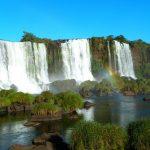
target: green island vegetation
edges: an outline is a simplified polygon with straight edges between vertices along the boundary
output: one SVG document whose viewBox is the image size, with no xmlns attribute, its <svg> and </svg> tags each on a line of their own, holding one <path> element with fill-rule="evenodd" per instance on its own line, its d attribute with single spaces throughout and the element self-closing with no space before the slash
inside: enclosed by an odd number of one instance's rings
<svg viewBox="0 0 150 150">
<path fill-rule="evenodd" d="M 93 95 L 101 96 L 105 95 L 109 95 L 117 91 L 126 95 L 125 93 L 128 92 L 132 92 L 132 95 L 142 95 L 149 94 L 150 92 L 150 79 L 145 79 L 143 78 L 135 80 L 126 78 L 125 77 L 121 77 L 117 75 L 113 75 L 111 79 L 104 79 L 100 82 L 99 83 L 95 81 L 86 81 L 82 83 L 81 84 L 79 87 L 80 94 L 84 97 L 89 97 Z"/>
<path fill-rule="evenodd" d="M 83 101 L 82 97 L 78 94 L 70 91 L 64 92 L 57 94 L 54 95 L 54 94 L 48 91 L 45 91 L 40 94 L 41 95 L 34 96 L 30 94 L 19 92 L 18 92 L 14 90 L 1 90 L 0 93 L 0 109 L 4 109 L 11 112 L 12 111 L 17 111 L 17 108 L 23 105 L 24 109 L 27 105 L 31 111 L 33 115 L 42 116 L 49 116 L 47 115 L 54 117 L 63 113 L 69 113 L 74 111 L 79 108 L 82 108 L 83 106 Z M 23 109 L 19 109 L 20 111 Z"/>
<path fill-rule="evenodd" d="M 150 120 L 141 120 L 143 121 L 132 122 L 128 125 L 127 129 L 121 127 L 117 125 L 109 124 L 102 124 L 95 122 L 86 122 L 84 121 L 80 122 L 73 128 L 71 136 L 71 146 L 73 150 L 122 150 L 126 150 L 130 149 L 137 150 L 149 150 L 150 148 Z"/>
</svg>

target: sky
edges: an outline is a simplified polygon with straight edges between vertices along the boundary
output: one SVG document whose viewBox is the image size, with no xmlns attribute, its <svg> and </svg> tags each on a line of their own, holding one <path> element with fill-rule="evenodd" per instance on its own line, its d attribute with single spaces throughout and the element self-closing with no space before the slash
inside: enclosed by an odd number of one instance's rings
<svg viewBox="0 0 150 150">
<path fill-rule="evenodd" d="M 127 39 L 131 40 L 142 39 L 145 41 L 150 43 L 150 0 L 0 0 L 0 39 L 12 41 L 19 41 L 23 35 L 23 31 L 30 32 L 40 37 L 46 37 L 52 39 L 64 39 L 81 38 L 98 37 L 112 35 L 116 36 L 119 35 L 124 35 Z"/>
</svg>

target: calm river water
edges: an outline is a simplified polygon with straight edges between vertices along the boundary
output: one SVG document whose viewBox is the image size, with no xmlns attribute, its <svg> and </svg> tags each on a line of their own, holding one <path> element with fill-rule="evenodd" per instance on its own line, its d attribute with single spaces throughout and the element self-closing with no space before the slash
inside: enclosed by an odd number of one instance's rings
<svg viewBox="0 0 150 150">
<path fill-rule="evenodd" d="M 92 120 L 103 123 L 111 123 L 118 124 L 124 127 L 125 127 L 129 124 L 128 123 L 132 121 L 146 118 L 150 118 L 150 102 L 145 102 L 142 100 L 143 96 L 130 97 L 119 95 L 117 95 L 113 96 L 109 96 L 99 97 L 91 99 L 87 99 L 97 104 L 93 107 L 87 110 L 81 110 L 77 112 L 82 115 L 81 119 L 92 121 Z M 35 128 L 36 127 L 25 127 L 23 124 L 27 121 L 28 115 L 29 114 L 18 113 L 20 114 L 12 115 L 4 115 L 0 117 L 0 150 L 7 150 L 11 145 L 15 143 L 24 144 L 31 144 L 32 139 L 37 136 L 44 132 L 56 132 L 54 131 L 60 132 L 67 142 L 69 139 L 69 135 L 71 131 L 71 129 L 78 121 L 79 120 L 73 121 L 66 118 L 63 118 L 63 120 L 54 122 L 48 122 L 41 125 Z"/>
</svg>

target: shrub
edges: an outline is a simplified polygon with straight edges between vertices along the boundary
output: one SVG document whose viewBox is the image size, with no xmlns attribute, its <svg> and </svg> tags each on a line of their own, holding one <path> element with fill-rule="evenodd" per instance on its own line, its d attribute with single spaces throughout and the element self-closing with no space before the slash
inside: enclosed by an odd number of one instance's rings
<svg viewBox="0 0 150 150">
<path fill-rule="evenodd" d="M 35 115 L 41 115 L 39 116 L 43 115 L 45 116 L 49 115 L 54 116 L 59 113 L 61 112 L 61 108 L 55 105 L 53 105 L 50 103 L 40 103 L 42 104 L 38 104 L 34 105 L 33 110 L 32 108 L 32 113 Z"/>
<path fill-rule="evenodd" d="M 35 98 L 31 95 L 26 93 L 20 92 L 16 92 L 18 93 L 14 93 L 8 94 L 10 95 L 6 98 L 10 99 L 11 103 L 15 103 L 24 104 L 31 105 L 34 99 Z"/>
<path fill-rule="evenodd" d="M 41 95 L 36 96 L 35 101 L 33 102 L 37 103 L 48 102 L 52 104 L 54 104 L 54 98 L 55 98 L 54 94 L 48 91 L 45 91 L 40 94 Z"/>
<path fill-rule="evenodd" d="M 11 101 L 7 98 L 0 98 L 0 108 L 7 107 L 11 105 Z"/>
<path fill-rule="evenodd" d="M 102 82 L 98 83 L 95 87 L 96 93 L 97 91 L 100 95 L 104 95 L 111 94 L 113 92 L 113 88 L 110 82 L 104 79 L 103 78 Z"/>
<path fill-rule="evenodd" d="M 73 130 L 71 136 L 71 144 L 73 149 L 76 150 L 80 149 L 81 150 L 112 150 L 110 149 L 117 150 L 125 149 L 126 139 L 126 133 L 122 128 L 115 125 L 102 125 L 98 123 L 94 122 L 80 122 Z"/>
<path fill-rule="evenodd" d="M 69 111 L 70 112 L 82 107 L 83 107 L 83 100 L 82 98 L 79 94 L 69 91 L 65 92 L 63 92 L 56 95 L 55 102 L 55 103 L 61 107 L 63 107 L 61 108 L 65 111 Z"/>
<path fill-rule="evenodd" d="M 129 141 L 128 143 L 129 149 L 138 150 L 149 150 L 150 148 L 150 120 L 141 120 L 143 121 L 138 121 L 130 123 L 127 128 L 128 131 Z"/>
<path fill-rule="evenodd" d="M 15 93 L 17 92 L 13 89 L 9 89 L 11 90 L 0 90 L 0 97 L 3 98 L 1 97 L 6 97 L 11 94 L 14 93 Z"/>
</svg>

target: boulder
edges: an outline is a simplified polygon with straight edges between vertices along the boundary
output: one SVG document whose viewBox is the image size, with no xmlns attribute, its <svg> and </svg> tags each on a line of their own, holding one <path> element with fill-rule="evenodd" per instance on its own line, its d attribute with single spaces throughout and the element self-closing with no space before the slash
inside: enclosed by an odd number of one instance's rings
<svg viewBox="0 0 150 150">
<path fill-rule="evenodd" d="M 58 92 L 73 91 L 77 91 L 77 84 L 75 80 L 73 79 L 69 80 L 60 80 L 62 81 L 58 80 L 60 81 L 56 81 L 50 84 L 52 85 L 50 87 L 52 91 L 58 93 Z"/>
<path fill-rule="evenodd" d="M 7 108 L 8 113 L 17 112 L 22 111 L 26 112 L 24 111 L 30 111 L 31 110 L 31 106 L 29 105 L 25 105 L 17 103 L 16 103 L 12 105 Z"/>
<path fill-rule="evenodd" d="M 11 146 L 10 149 L 11 150 L 33 150 L 37 147 L 36 146 L 30 145 L 31 146 L 17 144 L 15 144 Z"/>
<path fill-rule="evenodd" d="M 35 145 L 45 145 L 48 140 L 50 139 L 51 135 L 52 134 L 44 133 L 43 134 L 39 136 L 34 139 L 33 139 L 32 143 Z"/>
<path fill-rule="evenodd" d="M 31 127 L 36 127 L 40 125 L 40 123 L 38 122 L 31 122 L 29 121 L 25 123 L 24 126 Z"/>
<path fill-rule="evenodd" d="M 56 116 L 52 116 L 48 115 L 44 116 L 32 115 L 30 120 L 31 122 L 35 122 L 48 121 L 52 121 L 61 120 L 62 118 L 62 114 L 60 114 Z"/>
<path fill-rule="evenodd" d="M 142 99 L 145 101 L 149 101 L 150 103 L 150 96 L 147 96 Z"/>
<path fill-rule="evenodd" d="M 50 142 L 48 142 L 44 145 L 37 145 L 39 146 L 31 145 L 30 146 L 26 145 L 15 144 L 10 147 L 10 150 L 54 150 L 53 147 L 52 143 Z"/>
<path fill-rule="evenodd" d="M 125 91 L 122 93 L 126 96 L 134 96 L 136 94 L 134 92 L 130 91 Z"/>
<path fill-rule="evenodd" d="M 87 101 L 84 103 L 84 108 L 87 109 L 91 107 L 95 106 L 95 104 L 91 102 Z"/>
</svg>

